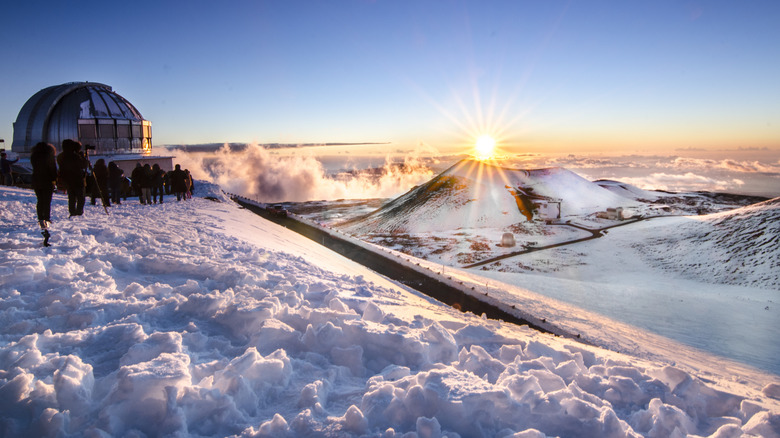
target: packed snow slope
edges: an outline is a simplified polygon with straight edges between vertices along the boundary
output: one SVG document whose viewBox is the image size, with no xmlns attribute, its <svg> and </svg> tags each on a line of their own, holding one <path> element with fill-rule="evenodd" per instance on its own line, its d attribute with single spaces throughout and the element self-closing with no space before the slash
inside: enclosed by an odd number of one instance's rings
<svg viewBox="0 0 780 438">
<path fill-rule="evenodd" d="M 771 200 L 730 211 L 703 216 L 692 216 L 679 221 L 673 233 L 664 233 L 651 239 L 644 239 L 641 246 L 636 247 L 653 264 L 663 269 L 681 273 L 690 278 L 708 282 L 780 290 L 780 197 Z"/>
<path fill-rule="evenodd" d="M 84 216 L 68 219 L 65 198 L 54 196 L 52 247 L 44 248 L 35 225 L 35 195 L 29 190 L 0 187 L 0 436 L 209 436 L 281 437 L 285 436 L 468 437 L 560 437 L 780 436 L 780 382 L 769 380 L 757 387 L 741 384 L 739 376 L 709 376 L 706 380 L 669 363 L 642 360 L 450 309 L 377 275 L 227 201 L 215 187 L 199 183 L 200 194 L 191 200 L 144 207 L 131 199 L 103 214 L 101 207 L 88 207 Z"/>
<path fill-rule="evenodd" d="M 424 184 L 416 187 L 377 210 L 365 216 L 339 225 L 346 230 L 377 233 L 420 233 L 441 230 L 452 230 L 466 228 L 501 228 L 520 223 L 529 228 L 539 227 L 530 221 L 531 216 L 529 198 L 540 198 L 561 202 L 561 217 L 583 216 L 605 210 L 610 207 L 639 207 L 639 203 L 634 200 L 618 195 L 563 168 L 554 168 L 527 170 L 502 167 L 493 163 L 472 159 L 464 159 Z"/>
</svg>

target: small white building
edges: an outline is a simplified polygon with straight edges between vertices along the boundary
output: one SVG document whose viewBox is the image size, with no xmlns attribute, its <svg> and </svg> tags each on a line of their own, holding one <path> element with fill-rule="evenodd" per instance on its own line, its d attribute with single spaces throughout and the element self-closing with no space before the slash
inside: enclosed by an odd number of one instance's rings
<svg viewBox="0 0 780 438">
<path fill-rule="evenodd" d="M 617 207 L 615 208 L 607 208 L 607 219 L 614 220 L 623 220 L 623 211 L 622 207 Z"/>
<path fill-rule="evenodd" d="M 614 208 L 607 208 L 605 212 L 598 212 L 596 215 L 597 218 L 612 220 L 616 220 L 620 221 L 625 219 L 624 213 L 622 207 L 618 207 Z"/>
<path fill-rule="evenodd" d="M 513 247 L 517 244 L 516 243 L 514 236 L 512 233 L 507 232 L 502 235 L 501 244 L 502 247 Z"/>
</svg>

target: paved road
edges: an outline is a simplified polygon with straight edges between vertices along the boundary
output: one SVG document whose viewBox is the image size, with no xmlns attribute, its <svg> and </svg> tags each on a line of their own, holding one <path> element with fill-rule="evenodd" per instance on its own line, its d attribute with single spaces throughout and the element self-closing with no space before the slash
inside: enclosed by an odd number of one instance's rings
<svg viewBox="0 0 780 438">
<path fill-rule="evenodd" d="M 571 338 L 578 338 L 546 323 L 546 321 L 534 322 L 482 301 L 456 288 L 442 282 L 436 278 L 410 268 L 385 255 L 368 250 L 346 240 L 330 234 L 318 228 L 289 217 L 274 217 L 267 211 L 240 197 L 232 197 L 235 201 L 245 208 L 268 220 L 275 222 L 381 274 L 464 312 L 471 312 L 477 315 L 485 314 L 489 318 L 521 325 L 526 325 L 537 330 Z"/>
</svg>

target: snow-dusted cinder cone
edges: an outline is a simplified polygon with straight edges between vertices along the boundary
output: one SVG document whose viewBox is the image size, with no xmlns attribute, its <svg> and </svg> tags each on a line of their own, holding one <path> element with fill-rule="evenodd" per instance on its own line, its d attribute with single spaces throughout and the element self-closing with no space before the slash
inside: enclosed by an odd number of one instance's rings
<svg viewBox="0 0 780 438">
<path fill-rule="evenodd" d="M 541 233 L 540 226 L 534 219 L 546 220 L 559 219 L 574 215 L 584 216 L 613 207 L 637 207 L 642 205 L 635 200 L 614 193 L 564 168 L 528 169 L 509 168 L 468 158 L 459 162 L 426 183 L 420 185 L 367 215 L 339 226 L 347 232 L 372 233 L 410 233 L 475 228 L 500 228 L 517 225 L 532 233 Z"/>
</svg>

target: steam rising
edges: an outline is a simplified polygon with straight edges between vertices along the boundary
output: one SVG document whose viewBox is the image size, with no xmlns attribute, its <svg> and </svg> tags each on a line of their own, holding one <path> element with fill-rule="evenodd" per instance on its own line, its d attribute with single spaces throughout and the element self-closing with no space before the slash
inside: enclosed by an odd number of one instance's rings
<svg viewBox="0 0 780 438">
<path fill-rule="evenodd" d="M 285 201 L 298 202 L 316 200 L 375 198 L 394 197 L 433 177 L 433 171 L 427 167 L 419 156 L 407 156 L 401 165 L 392 162 L 389 157 L 385 159 L 385 163 L 380 172 L 353 172 L 336 176 L 328 175 L 321 162 L 311 156 L 282 156 L 274 154 L 261 146 L 253 144 L 240 151 L 232 151 L 229 145 L 225 145 L 213 155 L 177 152 L 176 161 L 189 170 L 196 179 L 204 179 L 219 185 L 223 190 L 268 203 Z"/>
</svg>

